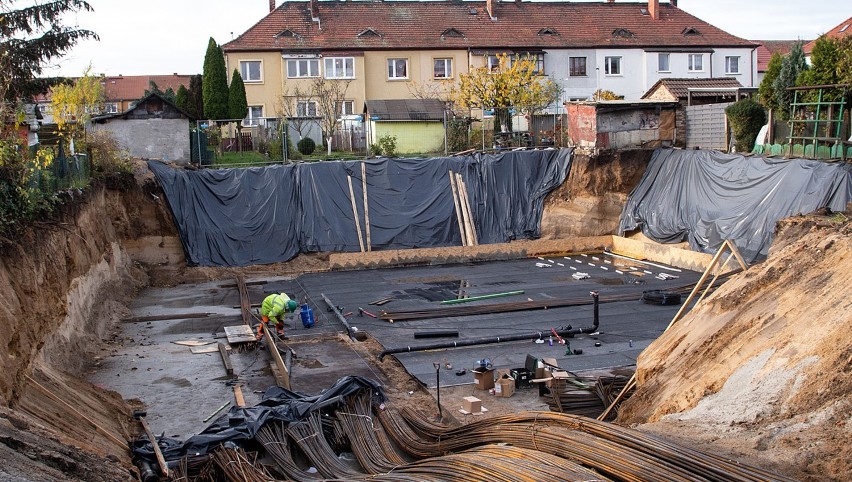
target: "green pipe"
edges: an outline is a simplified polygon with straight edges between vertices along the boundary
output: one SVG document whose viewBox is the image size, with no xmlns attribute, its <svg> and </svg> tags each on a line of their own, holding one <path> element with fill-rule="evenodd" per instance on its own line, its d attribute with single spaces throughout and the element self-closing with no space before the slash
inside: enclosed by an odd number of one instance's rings
<svg viewBox="0 0 852 482">
<path fill-rule="evenodd" d="M 519 291 L 514 291 L 499 293 L 490 294 L 465 298 L 442 301 L 441 304 L 457 304 L 487 299 L 524 294 L 524 290 L 517 290 Z"/>
</svg>

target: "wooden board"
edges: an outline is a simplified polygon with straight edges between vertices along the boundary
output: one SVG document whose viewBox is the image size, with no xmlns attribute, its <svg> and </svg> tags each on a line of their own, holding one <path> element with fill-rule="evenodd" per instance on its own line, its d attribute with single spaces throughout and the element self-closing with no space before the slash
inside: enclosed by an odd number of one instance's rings
<svg viewBox="0 0 852 482">
<path fill-rule="evenodd" d="M 192 354 L 199 354 L 214 353 L 219 351 L 218 346 L 213 344 L 209 344 L 211 345 L 192 347 L 190 349 Z"/>
<path fill-rule="evenodd" d="M 256 336 L 249 325 L 242 324 L 244 325 L 226 326 L 224 328 L 228 343 L 232 345 L 237 344 L 251 342 L 256 342 Z"/>
<path fill-rule="evenodd" d="M 179 341 L 175 341 L 171 343 L 184 346 L 197 347 L 204 346 L 216 343 L 215 341 L 211 341 L 189 340 L 183 340 Z"/>
</svg>

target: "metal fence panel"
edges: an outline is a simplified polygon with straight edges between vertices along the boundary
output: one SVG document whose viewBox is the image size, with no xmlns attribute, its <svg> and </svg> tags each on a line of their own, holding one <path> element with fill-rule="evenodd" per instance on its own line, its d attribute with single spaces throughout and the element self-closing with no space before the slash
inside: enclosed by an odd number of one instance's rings
<svg viewBox="0 0 852 482">
<path fill-rule="evenodd" d="M 725 118 L 725 108 L 732 103 L 686 106 L 686 148 L 718 149 L 723 151 L 727 149 L 727 128 Z"/>
</svg>

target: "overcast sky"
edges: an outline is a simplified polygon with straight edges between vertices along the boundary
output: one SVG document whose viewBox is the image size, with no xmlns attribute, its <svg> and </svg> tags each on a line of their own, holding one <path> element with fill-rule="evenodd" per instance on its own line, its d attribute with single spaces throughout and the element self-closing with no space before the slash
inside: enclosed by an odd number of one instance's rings
<svg viewBox="0 0 852 482">
<path fill-rule="evenodd" d="M 189 74 L 201 73 L 208 38 L 213 37 L 219 44 L 224 43 L 248 29 L 268 13 L 268 0 L 88 0 L 95 12 L 78 14 L 68 18 L 68 24 L 95 31 L 101 37 L 99 42 L 89 41 L 81 42 L 46 75 L 79 76 L 90 62 L 94 72 L 108 75 Z M 811 39 L 829 30 L 852 15 L 852 8 L 847 0 L 679 0 L 680 8 L 730 33 L 748 39 Z M 18 0 L 19 4 L 34 3 Z"/>
</svg>

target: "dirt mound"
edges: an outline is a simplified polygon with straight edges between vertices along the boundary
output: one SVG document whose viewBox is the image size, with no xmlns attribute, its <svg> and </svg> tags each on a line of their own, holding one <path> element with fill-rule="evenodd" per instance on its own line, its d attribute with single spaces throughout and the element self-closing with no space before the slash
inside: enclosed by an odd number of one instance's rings
<svg viewBox="0 0 852 482">
<path fill-rule="evenodd" d="M 639 390 L 623 407 L 618 421 L 629 423 L 655 422 L 646 429 L 663 433 L 677 433 L 703 445 L 770 466 L 799 477 L 816 480 L 851 480 L 852 472 L 852 398 L 852 316 L 848 288 L 852 282 L 852 214 L 798 217 L 779 222 L 777 236 L 768 260 L 733 278 L 651 345 L 638 359 Z"/>
</svg>

